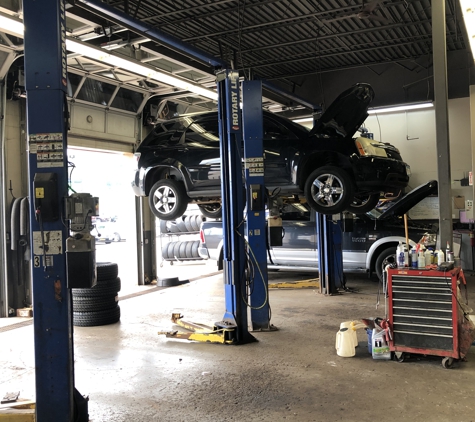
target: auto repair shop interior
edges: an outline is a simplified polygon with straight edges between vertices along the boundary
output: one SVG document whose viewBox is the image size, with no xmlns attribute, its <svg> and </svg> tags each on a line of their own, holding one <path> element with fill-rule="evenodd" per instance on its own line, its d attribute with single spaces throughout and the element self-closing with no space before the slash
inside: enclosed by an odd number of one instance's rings
<svg viewBox="0 0 475 422">
<path fill-rule="evenodd" d="M 1 184 L 0 223 L 0 421 L 77 422 L 94 421 L 374 421 L 473 421 L 475 388 L 475 246 L 473 169 L 475 160 L 475 8 L 471 0 L 264 0 L 190 0 L 186 1 L 116 0 L 1 0 L 0 5 Z"/>
</svg>

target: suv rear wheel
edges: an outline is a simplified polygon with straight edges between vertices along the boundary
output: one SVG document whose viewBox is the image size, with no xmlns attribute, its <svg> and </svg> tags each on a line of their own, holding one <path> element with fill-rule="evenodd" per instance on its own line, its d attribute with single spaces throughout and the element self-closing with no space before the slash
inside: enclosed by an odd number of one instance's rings
<svg viewBox="0 0 475 422">
<path fill-rule="evenodd" d="M 359 194 L 357 193 L 348 207 L 347 210 L 355 214 L 360 214 L 365 213 L 372 210 L 378 203 L 380 198 L 380 194 Z"/>
<path fill-rule="evenodd" d="M 332 166 L 324 166 L 312 172 L 305 183 L 304 189 L 304 193 L 308 203 L 315 211 L 324 214 L 334 214 L 342 212 L 347 209 L 354 196 L 354 187 L 349 175 L 342 169 Z"/>
<path fill-rule="evenodd" d="M 222 214 L 222 207 L 220 203 L 210 203 L 212 204 L 208 204 L 198 205 L 198 207 L 202 215 L 208 218 L 220 218 Z"/>
<path fill-rule="evenodd" d="M 172 179 L 161 179 L 152 186 L 149 195 L 149 203 L 152 213 L 158 218 L 162 220 L 174 220 L 183 215 L 187 208 L 188 203 L 188 199 L 184 185 L 180 182 Z"/>
</svg>

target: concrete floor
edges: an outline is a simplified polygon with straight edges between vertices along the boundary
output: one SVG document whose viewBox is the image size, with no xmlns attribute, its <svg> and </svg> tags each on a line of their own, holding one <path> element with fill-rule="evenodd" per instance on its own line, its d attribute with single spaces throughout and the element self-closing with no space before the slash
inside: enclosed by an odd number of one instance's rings
<svg viewBox="0 0 475 422">
<path fill-rule="evenodd" d="M 364 330 L 358 331 L 359 346 L 353 358 L 341 358 L 335 352 L 335 336 L 341 321 L 384 315 L 384 303 L 376 310 L 378 284 L 360 276 L 348 276 L 347 284 L 354 292 L 325 298 L 314 290 L 271 290 L 270 297 L 273 323 L 279 331 L 253 333 L 258 342 L 238 346 L 198 343 L 169 339 L 156 332 L 173 328 L 170 318 L 172 312 L 181 312 L 186 319 L 211 325 L 222 318 L 224 311 L 223 283 L 221 274 L 193 281 L 189 284 L 157 291 L 120 301 L 122 314 L 120 323 L 101 327 L 74 327 L 76 386 L 81 393 L 89 396 L 90 421 L 136 422 L 273 421 L 281 420 L 302 421 L 471 421 L 475 420 L 475 349 L 470 351 L 466 362 L 456 362 L 451 370 L 443 369 L 440 358 L 417 358 L 404 362 L 373 360 L 367 349 L 367 336 Z M 21 390 L 21 397 L 34 398 L 34 371 L 32 325 L 0 333 L 0 392 Z M 270 273 L 270 279 L 290 280 L 311 278 L 310 274 Z M 469 290 L 475 287 L 475 279 L 469 277 Z M 470 293 L 470 304 L 474 306 L 475 294 Z"/>
</svg>

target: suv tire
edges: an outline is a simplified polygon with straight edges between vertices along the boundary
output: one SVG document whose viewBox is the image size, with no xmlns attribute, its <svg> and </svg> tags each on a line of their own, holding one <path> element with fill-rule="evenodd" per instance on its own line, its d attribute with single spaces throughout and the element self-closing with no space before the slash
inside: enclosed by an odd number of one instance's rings
<svg viewBox="0 0 475 422">
<path fill-rule="evenodd" d="M 359 194 L 357 193 L 348 207 L 347 210 L 348 211 L 355 214 L 362 214 L 372 210 L 378 203 L 380 198 L 380 194 Z"/>
<path fill-rule="evenodd" d="M 375 265 L 375 271 L 379 280 L 383 279 L 382 278 L 383 272 L 383 267 L 384 267 L 389 264 L 396 264 L 396 245 L 394 246 L 386 249 L 379 254 L 376 260 Z"/>
<path fill-rule="evenodd" d="M 198 205 L 198 209 L 199 208 L 202 215 L 208 218 L 219 219 L 222 215 L 222 205 L 219 203 L 211 203 L 213 204 L 208 204 Z"/>
<path fill-rule="evenodd" d="M 352 181 L 350 177 L 346 171 L 337 167 L 331 166 L 324 166 L 311 173 L 305 183 L 304 189 L 304 193 L 308 203 L 314 211 L 324 214 L 334 214 L 342 212 L 348 208 L 354 196 L 354 189 Z"/>
<path fill-rule="evenodd" d="M 161 179 L 152 186 L 149 195 L 149 204 L 152 212 L 158 219 L 170 221 L 182 216 L 187 209 L 188 199 L 184 185 L 180 182 L 172 179 Z"/>
</svg>

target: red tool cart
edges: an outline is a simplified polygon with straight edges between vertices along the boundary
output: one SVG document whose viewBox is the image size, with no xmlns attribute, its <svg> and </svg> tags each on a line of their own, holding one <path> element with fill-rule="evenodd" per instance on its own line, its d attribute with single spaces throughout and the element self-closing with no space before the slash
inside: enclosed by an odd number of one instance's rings
<svg viewBox="0 0 475 422">
<path fill-rule="evenodd" d="M 443 357 L 442 364 L 445 368 L 451 367 L 454 359 L 460 359 L 458 339 L 458 320 L 457 281 L 460 276 L 460 268 L 455 268 L 446 272 L 431 270 L 406 268 L 408 269 L 388 269 L 388 302 L 389 320 L 391 336 L 389 340 L 390 350 L 394 352 L 397 360 L 402 361 L 410 354 L 418 354 L 438 356 Z"/>
</svg>

